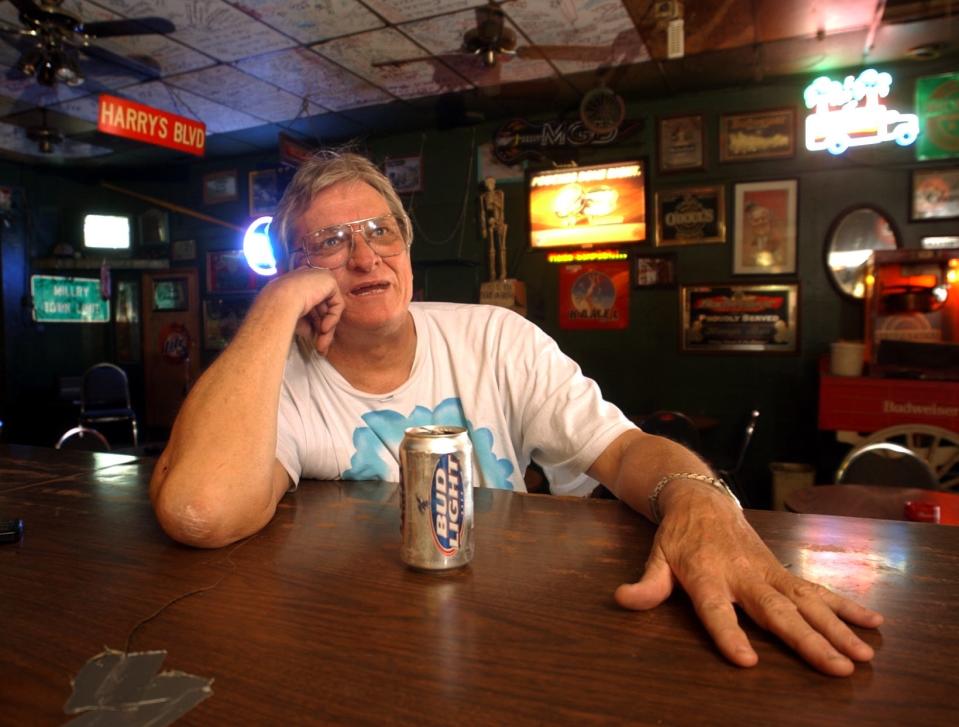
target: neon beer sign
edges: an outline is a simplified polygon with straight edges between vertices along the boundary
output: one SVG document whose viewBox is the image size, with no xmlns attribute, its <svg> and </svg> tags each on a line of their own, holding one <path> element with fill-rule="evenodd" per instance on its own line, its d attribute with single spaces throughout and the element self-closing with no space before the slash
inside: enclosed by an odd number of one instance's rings
<svg viewBox="0 0 959 727">
<path fill-rule="evenodd" d="M 816 110 L 806 118 L 806 146 L 810 151 L 827 150 L 837 156 L 850 147 L 870 145 L 893 141 L 904 147 L 916 142 L 919 132 L 918 117 L 914 114 L 905 114 L 888 108 L 879 101 L 888 96 L 892 85 L 892 75 L 867 68 L 857 76 L 848 76 L 841 82 L 822 76 L 813 81 L 804 91 L 805 106 Z"/>
</svg>

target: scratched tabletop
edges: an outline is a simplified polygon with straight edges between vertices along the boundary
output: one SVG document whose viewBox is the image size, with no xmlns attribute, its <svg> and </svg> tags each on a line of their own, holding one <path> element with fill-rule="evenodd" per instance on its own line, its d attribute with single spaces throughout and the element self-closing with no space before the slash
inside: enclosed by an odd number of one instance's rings
<svg viewBox="0 0 959 727">
<path fill-rule="evenodd" d="M 938 725 L 952 723 L 959 700 L 959 527 L 747 510 L 748 518 L 788 568 L 882 611 L 887 621 L 878 632 L 858 631 L 877 651 L 876 659 L 845 680 L 822 676 L 748 621 L 745 625 L 761 660 L 754 669 L 736 669 L 719 656 L 682 593 L 651 612 L 624 612 L 611 599 L 617 584 L 637 579 L 653 538 L 653 526 L 618 502 L 481 490 L 476 492 L 476 555 L 470 567 L 442 575 L 415 572 L 401 565 L 397 485 L 385 483 L 306 482 L 282 501 L 275 519 L 257 536 L 219 550 L 197 550 L 173 543 L 156 525 L 146 491 L 153 460 L 129 458 L 113 461 L 8 445 L 0 447 L 0 518 L 23 517 L 27 534 L 18 545 L 0 545 L 0 725 L 64 724 L 72 676 L 104 649 L 166 652 L 163 668 L 213 680 L 211 695 L 181 717 L 177 724 L 624 724 Z"/>
</svg>

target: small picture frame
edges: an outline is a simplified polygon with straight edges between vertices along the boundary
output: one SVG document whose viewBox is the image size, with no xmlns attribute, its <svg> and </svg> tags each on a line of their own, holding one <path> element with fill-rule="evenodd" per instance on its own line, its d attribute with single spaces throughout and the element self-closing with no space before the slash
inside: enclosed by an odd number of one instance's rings
<svg viewBox="0 0 959 727">
<path fill-rule="evenodd" d="M 635 266 L 634 288 L 673 288 L 677 287 L 676 264 L 676 256 L 673 252 L 664 254 L 652 255 L 638 254 L 635 258 Z"/>
<path fill-rule="evenodd" d="M 260 282 L 259 277 L 248 265 L 243 250 L 225 250 L 207 253 L 207 291 L 211 293 L 235 293 L 256 291 Z"/>
<path fill-rule="evenodd" d="M 188 281 L 186 277 L 169 277 L 155 280 L 153 286 L 153 304 L 152 311 L 157 312 L 174 312 L 185 311 L 189 309 Z"/>
<path fill-rule="evenodd" d="M 657 124 L 658 172 L 663 173 L 704 170 L 705 165 L 704 122 L 702 114 L 662 117 Z"/>
<path fill-rule="evenodd" d="M 238 198 L 238 182 L 236 170 L 227 170 L 207 174 L 202 177 L 202 194 L 203 204 L 210 205 L 233 201 Z"/>
<path fill-rule="evenodd" d="M 234 337 L 242 321 L 252 304 L 254 298 L 250 296 L 241 296 L 232 298 L 217 298 L 204 300 L 203 308 L 204 348 L 208 350 L 223 350 Z"/>
<path fill-rule="evenodd" d="M 792 354 L 798 351 L 799 284 L 742 284 L 721 283 L 704 285 L 683 285 L 680 292 L 681 324 L 680 347 L 683 352 L 722 353 L 781 353 Z"/>
<path fill-rule="evenodd" d="M 913 170 L 911 178 L 911 203 L 910 220 L 915 221 L 927 221 L 959 218 L 959 168 L 922 169 Z"/>
<path fill-rule="evenodd" d="M 144 247 L 155 247 L 167 245 L 170 241 L 168 212 L 155 208 L 149 208 L 138 217 L 140 237 L 140 244 Z"/>
<path fill-rule="evenodd" d="M 249 172 L 249 217 L 255 217 L 273 214 L 280 199 L 280 195 L 278 173 L 276 169 L 253 171 Z"/>
<path fill-rule="evenodd" d="M 192 239 L 176 240 L 171 242 L 171 261 L 191 261 L 196 259 L 196 241 Z"/>
<path fill-rule="evenodd" d="M 391 182 L 396 192 L 400 194 L 419 192 L 423 190 L 422 169 L 422 160 L 420 156 L 388 158 L 384 161 L 384 172 Z"/>
<path fill-rule="evenodd" d="M 721 162 L 753 161 L 766 159 L 789 158 L 795 155 L 795 111 L 792 107 L 744 113 L 726 114 L 720 116 L 719 141 L 720 147 L 719 156 Z"/>
<path fill-rule="evenodd" d="M 746 275 L 795 274 L 797 269 L 797 209 L 798 181 L 793 179 L 735 184 L 734 195 L 733 275 Z"/>
<path fill-rule="evenodd" d="M 726 242 L 726 213 L 725 186 L 720 184 L 660 190 L 655 193 L 654 200 L 656 215 L 656 225 L 654 241 L 656 247 Z"/>
</svg>

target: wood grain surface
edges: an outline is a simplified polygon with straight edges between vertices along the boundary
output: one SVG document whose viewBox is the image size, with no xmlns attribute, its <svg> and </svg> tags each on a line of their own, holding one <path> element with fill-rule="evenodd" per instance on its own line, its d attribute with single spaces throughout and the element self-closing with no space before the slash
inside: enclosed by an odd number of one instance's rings
<svg viewBox="0 0 959 727">
<path fill-rule="evenodd" d="M 152 460 L 140 459 L 99 467 L 54 451 L 0 447 L 0 517 L 23 517 L 27 534 L 20 545 L 0 545 L 0 725 L 63 724 L 71 677 L 102 648 L 169 651 L 163 667 L 213 679 L 213 695 L 183 717 L 178 724 L 644 724 L 911 725 L 952 723 L 959 698 L 959 529 L 922 524 L 747 510 L 750 521 L 790 569 L 883 611 L 887 622 L 878 632 L 858 631 L 877 651 L 876 659 L 846 679 L 826 678 L 805 665 L 773 638 L 746 624 L 761 661 L 753 670 L 733 667 L 718 654 L 681 593 L 651 612 L 621 611 L 611 597 L 617 584 L 638 578 L 653 537 L 653 526 L 618 502 L 478 490 L 476 500 L 476 555 L 471 567 L 448 574 L 417 573 L 401 565 L 397 486 L 391 484 L 306 482 L 283 500 L 276 517 L 258 536 L 215 552 L 187 548 L 170 541 L 157 526 L 146 495 Z M 37 478 L 37 472 L 60 472 L 59 479 Z"/>
</svg>

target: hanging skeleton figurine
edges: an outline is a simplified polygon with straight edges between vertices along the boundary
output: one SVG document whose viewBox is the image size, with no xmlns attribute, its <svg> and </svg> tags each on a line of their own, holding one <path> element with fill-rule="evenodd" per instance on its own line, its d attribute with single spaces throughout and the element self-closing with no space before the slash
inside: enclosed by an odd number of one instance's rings
<svg viewBox="0 0 959 727">
<path fill-rule="evenodd" d="M 505 222 L 504 201 L 504 192 L 495 188 L 495 177 L 485 177 L 484 183 L 485 189 L 480 195 L 480 215 L 482 238 L 488 242 L 488 254 L 490 277 L 490 281 L 505 280 L 507 276 L 506 238 L 508 226 Z M 499 261 L 499 266 L 497 269 L 497 250 Z"/>
</svg>

